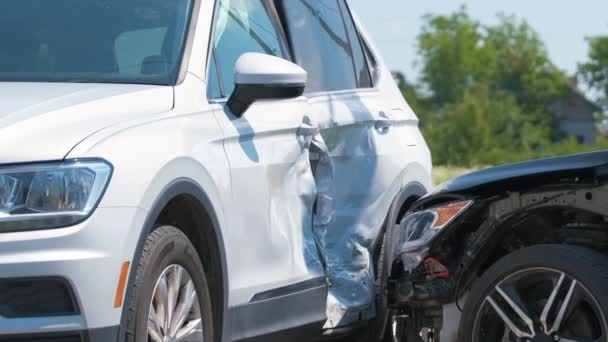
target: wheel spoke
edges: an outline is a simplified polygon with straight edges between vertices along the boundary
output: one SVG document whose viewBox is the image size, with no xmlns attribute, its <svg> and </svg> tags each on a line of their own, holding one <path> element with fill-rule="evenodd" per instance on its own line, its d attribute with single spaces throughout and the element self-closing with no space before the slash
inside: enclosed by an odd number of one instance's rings
<svg viewBox="0 0 608 342">
<path fill-rule="evenodd" d="M 530 332 L 525 332 L 519 328 L 518 328 L 516 324 L 509 316 L 492 298 L 488 296 L 486 300 L 493 308 L 498 315 L 508 328 L 509 330 L 519 338 L 533 338 L 535 335 L 533 330 L 530 330 Z"/>
<path fill-rule="evenodd" d="M 177 305 L 175 315 L 172 322 L 171 326 L 170 335 L 175 336 L 186 320 L 196 300 L 198 300 L 194 285 L 191 279 L 183 288 L 181 291 L 180 301 Z"/>
<path fill-rule="evenodd" d="M 187 271 L 182 267 L 178 265 L 173 265 L 166 268 L 158 279 L 151 304 L 149 310 L 147 326 L 148 336 L 147 341 L 154 342 L 178 341 L 187 342 L 203 342 L 203 329 L 198 295 L 195 285 Z"/>
<path fill-rule="evenodd" d="M 561 273 L 559 278 L 549 298 L 542 311 L 540 320 L 546 334 L 550 330 L 547 322 L 549 313 L 557 297 L 559 289 L 560 289 L 565 278 L 565 274 Z"/>
<path fill-rule="evenodd" d="M 155 342 L 163 342 L 162 333 L 156 323 L 154 318 L 153 317 L 149 317 L 148 322 L 148 328 L 147 326 L 148 332 L 148 336 Z"/>
<path fill-rule="evenodd" d="M 159 280 L 154 294 L 155 298 L 154 301 L 156 305 L 156 312 L 158 320 L 162 322 L 161 327 L 163 333 L 167 331 L 169 326 L 168 315 L 168 311 L 167 298 L 168 298 L 166 276 L 163 274 Z"/>
<path fill-rule="evenodd" d="M 176 336 L 176 340 L 182 342 L 188 342 L 193 341 L 199 342 L 203 340 L 203 336 L 202 323 L 201 319 L 197 319 L 191 321 L 185 326 L 179 330 Z"/>
<path fill-rule="evenodd" d="M 577 280 L 572 280 L 569 286 L 565 284 L 566 277 L 564 273 L 561 273 L 559 278 L 541 314 L 540 321 L 547 335 L 558 333 L 565 316 L 568 308 L 571 304 L 573 295 L 577 285 Z M 548 317 L 554 306 L 559 305 L 556 301 L 563 287 L 564 286 L 568 286 L 567 292 L 561 304 L 557 310 L 557 314 L 553 323 L 549 329 Z"/>
<path fill-rule="evenodd" d="M 161 323 L 159 320 L 158 315 L 155 310 L 153 306 L 152 306 L 149 311 L 148 322 L 148 331 L 149 335 L 153 340 L 157 341 L 162 342 L 162 337 L 163 333 L 161 327 Z"/>
<path fill-rule="evenodd" d="M 510 287 L 504 290 L 499 286 L 495 286 L 496 291 L 508 306 L 508 309 L 517 315 L 519 319 L 524 322 L 527 327 L 527 331 L 520 329 L 515 321 L 510 316 L 507 311 L 502 309 L 492 298 L 488 297 L 490 304 L 508 327 L 518 338 L 530 338 L 535 336 L 534 323 L 527 311 L 522 300 L 521 299 L 515 288 Z"/>
<path fill-rule="evenodd" d="M 168 305 L 167 314 L 167 332 L 170 330 L 176 308 L 176 305 L 179 298 L 181 286 L 183 268 L 175 266 L 167 275 L 168 281 L 168 286 L 167 307 Z"/>
<path fill-rule="evenodd" d="M 150 326 L 148 326 L 148 335 L 153 342 L 163 342 L 163 338 L 160 333 L 159 333 L 155 331 L 151 330 Z"/>
</svg>

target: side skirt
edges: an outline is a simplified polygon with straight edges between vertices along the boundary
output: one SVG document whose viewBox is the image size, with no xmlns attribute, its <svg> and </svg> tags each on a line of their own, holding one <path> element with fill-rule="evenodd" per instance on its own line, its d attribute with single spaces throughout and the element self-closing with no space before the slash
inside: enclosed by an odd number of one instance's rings
<svg viewBox="0 0 608 342">
<path fill-rule="evenodd" d="M 232 341 L 259 342 L 288 341 L 292 342 L 307 341 L 320 336 L 326 317 L 327 284 L 325 276 L 256 294 L 248 304 L 230 309 L 230 314 L 232 325 Z"/>
</svg>

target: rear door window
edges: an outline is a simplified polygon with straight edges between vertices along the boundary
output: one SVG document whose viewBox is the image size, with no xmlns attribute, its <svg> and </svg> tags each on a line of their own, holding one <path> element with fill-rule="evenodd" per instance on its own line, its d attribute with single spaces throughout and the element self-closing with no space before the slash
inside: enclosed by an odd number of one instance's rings
<svg viewBox="0 0 608 342">
<path fill-rule="evenodd" d="M 349 9 L 345 1 L 339 0 L 351 47 L 355 70 L 356 74 L 357 82 L 359 88 L 368 88 L 372 87 L 372 83 L 368 66 L 361 39 Z"/>
<path fill-rule="evenodd" d="M 282 0 L 282 7 L 287 24 L 287 29 L 296 62 L 308 72 L 307 92 L 315 92 L 354 89 L 358 87 L 350 42 L 342 12 L 338 0 Z"/>
</svg>

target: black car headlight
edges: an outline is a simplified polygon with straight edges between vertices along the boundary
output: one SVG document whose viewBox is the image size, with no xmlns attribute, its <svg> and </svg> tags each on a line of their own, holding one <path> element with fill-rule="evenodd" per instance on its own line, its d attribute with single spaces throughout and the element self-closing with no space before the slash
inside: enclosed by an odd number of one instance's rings
<svg viewBox="0 0 608 342">
<path fill-rule="evenodd" d="M 91 214 L 99 202 L 108 183 L 112 172 L 112 165 L 102 160 L 84 160 L 56 163 L 45 163 L 0 167 L 0 233 L 7 232 L 47 229 L 69 226 L 81 222 Z"/>
<path fill-rule="evenodd" d="M 460 202 L 454 202 L 446 205 L 417 212 L 407 215 L 402 221 L 400 225 L 400 230 L 399 241 L 395 250 L 395 258 L 400 258 L 406 271 L 410 271 L 419 266 L 428 255 L 428 251 L 430 243 L 435 236 L 468 208 L 474 202 L 470 201 L 462 201 Z"/>
</svg>

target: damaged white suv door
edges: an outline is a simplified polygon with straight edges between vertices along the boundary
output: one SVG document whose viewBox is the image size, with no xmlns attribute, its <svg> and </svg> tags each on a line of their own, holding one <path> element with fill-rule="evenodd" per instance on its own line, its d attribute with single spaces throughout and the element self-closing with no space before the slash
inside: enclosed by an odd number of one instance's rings
<svg viewBox="0 0 608 342">
<path fill-rule="evenodd" d="M 326 144 L 333 169 L 331 181 L 334 215 L 322 225 L 315 226 L 330 286 L 329 290 L 326 329 L 344 328 L 375 317 L 376 281 L 374 255 L 388 210 L 403 185 L 402 180 L 409 178 L 411 183 L 419 174 L 408 172 L 408 164 L 425 159 L 416 143 L 423 140 L 418 130 L 418 120 L 396 89 L 389 73 L 380 74 L 379 63 L 358 31 L 345 0 L 335 1 L 283 1 L 283 11 L 295 61 L 308 71 L 306 95 L 311 101 L 311 118 L 320 125 L 322 138 Z M 426 144 L 420 144 L 422 149 L 426 149 Z"/>
<path fill-rule="evenodd" d="M 268 94 L 271 100 L 243 103 L 243 95 L 264 83 L 261 92 L 290 92 L 290 84 L 303 88 L 306 82 L 306 71 L 289 61 L 289 52 L 273 6 L 263 0 L 232 1 L 220 0 L 216 7 L 212 49 L 209 59 L 209 96 L 218 105 L 215 115 L 225 136 L 223 143 L 231 169 L 232 188 L 229 226 L 243 229 L 226 231 L 226 239 L 238 243 L 227 248 L 230 272 L 229 281 L 234 290 L 231 294 L 231 306 L 249 307 L 244 310 L 235 310 L 237 326 L 233 330 L 233 339 L 245 338 L 254 330 L 256 334 L 280 323 L 295 324 L 302 315 L 321 321 L 325 310 L 326 284 L 325 275 L 312 231 L 313 209 L 317 195 L 317 188 L 310 162 L 310 150 L 323 145 L 319 141 L 319 129 L 308 118 L 309 104 L 305 97 L 279 100 L 282 94 Z M 295 295 L 287 296 L 295 286 L 305 290 Z M 307 302 L 305 306 L 293 305 L 296 300 Z M 278 83 L 275 90 L 268 85 L 273 82 Z M 249 315 L 258 312 L 254 319 Z"/>
<path fill-rule="evenodd" d="M 271 333 L 278 325 L 283 330 L 314 322 L 317 333 L 323 327 L 328 334 L 371 320 L 384 308 L 376 308 L 376 252 L 391 206 L 402 204 L 407 196 L 420 196 L 430 185 L 430 154 L 417 127 L 418 120 L 402 97 L 388 72 L 381 72 L 382 63 L 360 33 L 345 1 L 276 0 L 219 0 L 216 4 L 210 53 L 208 60 L 208 95 L 215 107 L 215 116 L 224 134 L 223 144 L 231 170 L 230 226 L 244 229 L 226 231 L 226 240 L 234 242 L 227 249 L 234 340 Z M 306 76 L 304 96 L 259 95 L 297 83 L 297 67 L 291 61 L 298 64 Z M 255 92 L 255 98 L 267 100 L 249 101 L 246 92 Z M 405 190 L 414 182 L 419 186 L 410 194 Z"/>
</svg>

